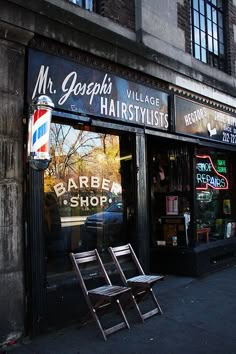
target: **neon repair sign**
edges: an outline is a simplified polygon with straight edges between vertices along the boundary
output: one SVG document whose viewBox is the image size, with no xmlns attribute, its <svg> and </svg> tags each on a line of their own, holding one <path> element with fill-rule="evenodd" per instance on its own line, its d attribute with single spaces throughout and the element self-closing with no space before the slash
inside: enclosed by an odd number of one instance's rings
<svg viewBox="0 0 236 354">
<path fill-rule="evenodd" d="M 197 158 L 196 167 L 196 189 L 199 190 L 207 190 L 208 188 L 209 187 L 213 189 L 219 190 L 224 189 L 228 189 L 228 181 L 226 177 L 217 171 L 226 171 L 226 163 L 225 159 L 222 167 L 222 160 L 219 161 L 221 161 L 220 166 L 214 166 L 214 164 L 210 156 L 206 155 L 197 155 L 196 158 Z M 224 169 L 221 168 L 224 167 Z"/>
</svg>

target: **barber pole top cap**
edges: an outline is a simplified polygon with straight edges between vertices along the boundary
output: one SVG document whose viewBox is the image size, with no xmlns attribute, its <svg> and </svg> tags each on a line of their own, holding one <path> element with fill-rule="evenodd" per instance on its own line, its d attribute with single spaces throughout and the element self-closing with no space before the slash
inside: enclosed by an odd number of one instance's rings
<svg viewBox="0 0 236 354">
<path fill-rule="evenodd" d="M 41 109 L 49 109 L 53 110 L 54 106 L 54 104 L 51 99 L 51 98 L 45 95 L 42 95 L 35 97 L 33 101 L 33 106 L 37 106 L 34 108 Z"/>
</svg>

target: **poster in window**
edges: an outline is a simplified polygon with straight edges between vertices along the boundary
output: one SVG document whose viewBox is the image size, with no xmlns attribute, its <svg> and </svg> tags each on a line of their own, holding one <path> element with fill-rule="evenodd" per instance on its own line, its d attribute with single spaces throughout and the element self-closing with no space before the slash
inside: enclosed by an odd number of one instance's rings
<svg viewBox="0 0 236 354">
<path fill-rule="evenodd" d="M 178 196 L 166 196 L 166 215 L 178 215 Z"/>
</svg>

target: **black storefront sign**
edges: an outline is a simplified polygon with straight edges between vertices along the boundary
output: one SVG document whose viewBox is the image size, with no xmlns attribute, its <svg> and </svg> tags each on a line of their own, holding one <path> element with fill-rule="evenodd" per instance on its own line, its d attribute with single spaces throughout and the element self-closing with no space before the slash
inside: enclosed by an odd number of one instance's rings
<svg viewBox="0 0 236 354">
<path fill-rule="evenodd" d="M 30 103 L 35 96 L 42 94 L 48 95 L 52 99 L 56 109 L 75 113 L 107 118 L 125 123 L 127 123 L 164 130 L 168 130 L 169 125 L 168 114 L 168 96 L 167 94 L 122 78 L 111 74 L 107 72 L 94 69 L 76 62 L 30 49 L 29 51 L 28 80 L 28 103 Z"/>
<path fill-rule="evenodd" d="M 177 96 L 175 100 L 176 114 L 176 119 L 175 124 L 176 128 L 176 132 L 183 134 L 195 136 L 208 139 L 227 144 L 234 145 L 236 144 L 236 117 L 226 114 L 225 113 L 194 102 L 189 100 L 178 97 Z"/>
</svg>

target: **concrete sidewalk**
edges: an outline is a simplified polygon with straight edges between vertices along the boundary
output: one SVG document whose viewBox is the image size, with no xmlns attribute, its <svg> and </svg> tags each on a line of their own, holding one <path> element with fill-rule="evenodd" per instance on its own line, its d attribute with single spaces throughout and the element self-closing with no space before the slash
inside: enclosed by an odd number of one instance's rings
<svg viewBox="0 0 236 354">
<path fill-rule="evenodd" d="M 189 354 L 236 354 L 236 266 L 235 266 L 201 278 L 193 278 L 174 276 L 167 276 L 164 281 L 159 283 L 154 289 L 165 315 L 157 315 L 148 319 L 142 324 L 134 314 L 135 309 L 130 309 L 127 314 L 131 326 L 130 330 L 124 329 L 109 336 L 106 343 L 95 324 L 91 322 L 82 327 L 75 326 L 35 338 L 28 342 L 24 340 L 10 349 L 9 354 L 113 354 Z"/>
</svg>

